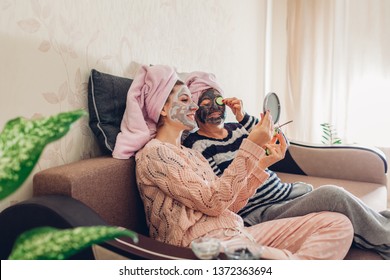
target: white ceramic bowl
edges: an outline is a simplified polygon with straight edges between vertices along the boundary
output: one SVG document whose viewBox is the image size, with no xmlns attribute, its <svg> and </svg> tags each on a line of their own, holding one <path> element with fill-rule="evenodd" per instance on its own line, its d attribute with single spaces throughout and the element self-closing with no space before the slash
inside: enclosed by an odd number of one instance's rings
<svg viewBox="0 0 390 280">
<path fill-rule="evenodd" d="M 219 240 L 215 238 L 203 237 L 196 239 L 191 242 L 191 248 L 194 253 L 199 259 L 208 260 L 216 258 L 219 254 L 220 253 L 221 245 Z"/>
</svg>

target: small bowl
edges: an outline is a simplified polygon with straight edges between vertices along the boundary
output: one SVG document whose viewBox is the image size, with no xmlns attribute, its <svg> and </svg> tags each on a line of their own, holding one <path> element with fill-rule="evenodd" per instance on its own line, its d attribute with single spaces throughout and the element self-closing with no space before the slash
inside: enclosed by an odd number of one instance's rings
<svg viewBox="0 0 390 280">
<path fill-rule="evenodd" d="M 224 244 L 224 252 L 228 259 L 233 260 L 256 260 L 261 258 L 261 256 L 263 248 L 262 246 L 253 242 L 239 241 L 240 242 L 235 241 L 231 241 Z"/>
<path fill-rule="evenodd" d="M 221 244 L 219 240 L 215 238 L 206 237 L 203 237 L 196 239 L 191 242 L 191 248 L 194 253 L 199 259 L 208 260 L 216 258 L 219 255 L 221 247 Z"/>
</svg>

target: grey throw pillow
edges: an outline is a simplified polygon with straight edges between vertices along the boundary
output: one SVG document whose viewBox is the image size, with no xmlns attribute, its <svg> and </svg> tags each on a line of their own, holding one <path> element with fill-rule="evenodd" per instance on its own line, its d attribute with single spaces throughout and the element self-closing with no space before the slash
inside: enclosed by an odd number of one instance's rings
<svg viewBox="0 0 390 280">
<path fill-rule="evenodd" d="M 104 154 L 111 154 L 115 145 L 117 135 L 120 131 L 120 125 L 126 106 L 126 100 L 128 91 L 133 80 L 131 79 L 108 74 L 92 69 L 91 72 L 88 85 L 88 94 L 89 124 L 91 129 L 96 136 L 100 147 Z"/>
</svg>

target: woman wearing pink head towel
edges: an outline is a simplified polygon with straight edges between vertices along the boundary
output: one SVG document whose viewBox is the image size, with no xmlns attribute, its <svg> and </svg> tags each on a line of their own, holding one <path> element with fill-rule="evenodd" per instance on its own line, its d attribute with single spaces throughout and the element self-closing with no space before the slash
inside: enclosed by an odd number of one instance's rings
<svg viewBox="0 0 390 280">
<path fill-rule="evenodd" d="M 280 144 L 269 144 L 274 130 L 270 114 L 266 113 L 243 142 L 234 160 L 221 177 L 216 176 L 206 160 L 199 152 L 187 148 L 181 145 L 181 138 L 183 130 L 191 130 L 196 126 L 195 111 L 199 108 L 192 100 L 190 91 L 179 79 L 173 68 L 166 66 L 157 65 L 142 67 L 137 74 L 129 90 L 126 109 L 113 154 L 115 158 L 128 158 L 136 153 L 136 168 L 137 182 L 145 208 L 147 221 L 151 237 L 163 242 L 179 246 L 189 246 L 192 240 L 206 235 L 215 237 L 224 242 L 230 240 L 248 239 L 264 246 L 262 257 L 269 259 L 343 259 L 351 246 L 353 229 L 349 220 L 341 214 L 330 212 L 313 213 L 305 216 L 276 220 L 258 224 L 250 227 L 244 227 L 242 218 L 236 214 L 247 202 L 259 185 L 267 179 L 266 168 L 284 157 L 286 146 L 285 137 L 279 136 Z M 263 147 L 267 147 L 272 153 L 266 157 Z"/>
</svg>

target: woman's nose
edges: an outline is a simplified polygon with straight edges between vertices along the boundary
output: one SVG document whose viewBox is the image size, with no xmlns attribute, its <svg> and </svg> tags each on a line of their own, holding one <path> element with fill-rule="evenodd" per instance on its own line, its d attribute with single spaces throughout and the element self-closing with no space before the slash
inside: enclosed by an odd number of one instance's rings
<svg viewBox="0 0 390 280">
<path fill-rule="evenodd" d="M 194 102 L 192 102 L 190 106 L 190 110 L 195 110 L 195 111 L 199 109 L 199 106 Z"/>
</svg>

